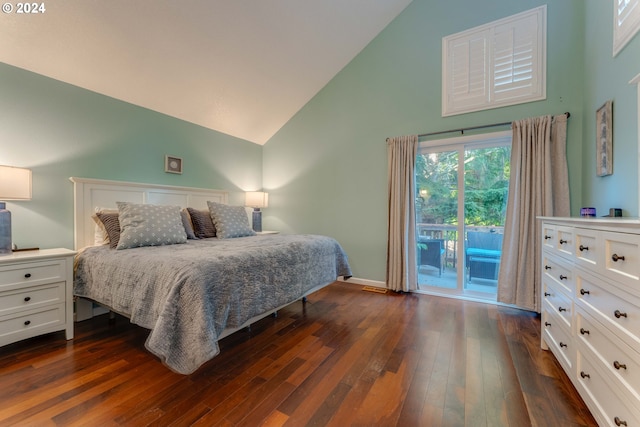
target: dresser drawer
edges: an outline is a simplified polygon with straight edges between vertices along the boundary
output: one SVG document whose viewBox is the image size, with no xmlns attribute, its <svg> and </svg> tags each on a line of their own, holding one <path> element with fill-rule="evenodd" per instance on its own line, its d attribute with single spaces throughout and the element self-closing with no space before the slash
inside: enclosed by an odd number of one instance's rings
<svg viewBox="0 0 640 427">
<path fill-rule="evenodd" d="M 548 250 L 555 251 L 556 247 L 557 237 L 556 225 L 545 223 L 543 223 L 542 228 L 543 233 L 542 238 L 542 244 L 544 249 Z"/>
<path fill-rule="evenodd" d="M 571 330 L 572 324 L 573 303 L 571 299 L 562 292 L 558 290 L 558 285 L 552 280 L 547 278 L 543 278 L 543 305 L 547 310 L 552 311 L 557 314 L 568 330 Z"/>
<path fill-rule="evenodd" d="M 549 279 L 557 283 L 559 287 L 563 289 L 568 295 L 573 295 L 575 291 L 575 286 L 573 277 L 573 273 L 571 265 L 546 251 L 543 254 L 543 265 L 542 267 L 545 280 Z"/>
<path fill-rule="evenodd" d="M 65 281 L 51 284 L 25 288 L 17 289 L 0 293 L 0 317 L 8 314 L 31 309 L 43 306 L 61 303 L 65 301 Z"/>
<path fill-rule="evenodd" d="M 580 393 L 584 397 L 594 416 L 600 425 L 609 425 L 614 426 L 618 425 L 635 426 L 640 426 L 640 416 L 636 408 L 640 407 L 640 403 L 635 396 L 628 394 L 618 394 L 616 389 L 599 370 L 594 367 L 595 364 L 579 348 L 577 352 L 576 366 L 577 368 L 577 376 L 576 387 Z"/>
<path fill-rule="evenodd" d="M 582 346 L 587 347 L 594 356 L 592 359 L 600 361 L 605 372 L 608 372 L 608 377 L 613 378 L 618 381 L 631 392 L 640 395 L 640 355 L 613 334 L 608 333 L 606 329 L 582 310 L 577 308 L 576 315 L 576 324 L 577 336 Z"/>
<path fill-rule="evenodd" d="M 557 226 L 556 242 L 557 244 L 556 248 L 558 252 L 573 260 L 575 253 L 575 242 L 574 229 L 570 227 Z"/>
<path fill-rule="evenodd" d="M 35 285 L 56 282 L 65 280 L 65 269 L 66 263 L 62 260 L 51 260 L 49 261 L 31 262 L 17 263 L 5 266 L 0 266 L 0 291 L 27 285 Z"/>
<path fill-rule="evenodd" d="M 640 240 L 637 235 L 627 234 L 628 233 L 603 232 L 604 248 L 604 274 L 629 286 L 631 291 L 640 295 Z"/>
<path fill-rule="evenodd" d="M 626 342 L 636 350 L 640 352 L 640 298 L 626 293 L 618 288 L 605 284 L 593 276 L 577 270 L 576 276 L 577 294 L 578 301 L 581 306 L 605 326 L 613 330 Z"/>
<path fill-rule="evenodd" d="M 600 263 L 603 250 L 600 235 L 597 231 L 581 228 L 576 228 L 574 233 L 575 235 L 575 246 L 574 250 L 577 263 L 587 268 L 595 269 L 599 268 Z"/>
<path fill-rule="evenodd" d="M 0 344 L 4 344 L 18 340 L 26 337 L 30 337 L 51 330 L 64 329 L 65 319 L 65 304 L 60 304 L 53 306 L 49 306 L 39 309 L 22 312 L 14 316 L 5 316 L 0 318 Z"/>
<path fill-rule="evenodd" d="M 571 372 L 574 365 L 575 355 L 575 346 L 573 345 L 570 331 L 566 329 L 565 324 L 556 313 L 551 310 L 547 303 L 545 302 L 542 313 L 542 324 L 544 329 L 543 336 L 549 347 L 563 366 L 566 372 Z"/>
</svg>

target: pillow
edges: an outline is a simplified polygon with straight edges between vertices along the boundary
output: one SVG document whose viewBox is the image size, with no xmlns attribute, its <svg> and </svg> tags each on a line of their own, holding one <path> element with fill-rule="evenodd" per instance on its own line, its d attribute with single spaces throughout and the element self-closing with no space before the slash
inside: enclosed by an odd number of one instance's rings
<svg viewBox="0 0 640 427">
<path fill-rule="evenodd" d="M 119 218 L 121 229 L 120 238 L 116 250 L 146 246 L 155 246 L 186 243 L 187 237 L 180 213 L 180 206 L 169 206 L 116 202 L 119 210 Z"/>
<path fill-rule="evenodd" d="M 120 237 L 121 232 L 118 211 L 105 209 L 96 211 L 95 216 L 92 216 L 97 225 L 101 227 L 108 238 L 104 240 L 104 244 L 108 243 L 112 249 L 117 247 Z"/>
<path fill-rule="evenodd" d="M 216 234 L 218 238 L 230 238 L 256 235 L 249 225 L 247 214 L 245 208 L 241 206 L 231 206 L 209 201 L 207 203 L 209 207 L 211 218 L 216 229 Z"/>
<path fill-rule="evenodd" d="M 207 238 L 216 236 L 216 230 L 212 221 L 212 220 L 209 210 L 200 210 L 193 208 L 188 207 L 187 210 L 191 218 L 191 221 L 193 225 L 194 231 L 195 236 L 199 238 Z"/>
<path fill-rule="evenodd" d="M 182 222 L 187 236 L 187 239 L 197 239 L 199 238 L 195 236 L 193 227 L 191 219 L 189 214 L 186 208 L 180 211 L 181 217 Z"/>
<path fill-rule="evenodd" d="M 94 222 L 94 246 L 108 245 L 110 241 L 104 225 L 101 220 L 97 217 L 97 213 L 105 211 L 107 210 L 103 208 L 95 207 L 94 214 L 90 216 Z M 117 213 L 117 210 L 113 211 Z"/>
</svg>

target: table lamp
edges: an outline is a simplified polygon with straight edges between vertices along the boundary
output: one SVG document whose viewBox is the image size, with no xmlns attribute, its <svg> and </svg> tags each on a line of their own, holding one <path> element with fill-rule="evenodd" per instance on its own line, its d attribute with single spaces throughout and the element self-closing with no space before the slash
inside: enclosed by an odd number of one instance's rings
<svg viewBox="0 0 640 427">
<path fill-rule="evenodd" d="M 262 232 L 261 208 L 268 207 L 268 193 L 264 192 L 257 191 L 255 192 L 246 192 L 245 206 L 254 208 L 252 215 L 252 222 L 253 230 L 257 232 Z"/>
<path fill-rule="evenodd" d="M 7 166 L 0 165 L 0 204 L 0 255 L 12 253 L 11 219 L 11 215 L 10 211 L 6 210 L 6 200 L 30 200 L 32 195 L 32 174 L 30 169 Z"/>
</svg>

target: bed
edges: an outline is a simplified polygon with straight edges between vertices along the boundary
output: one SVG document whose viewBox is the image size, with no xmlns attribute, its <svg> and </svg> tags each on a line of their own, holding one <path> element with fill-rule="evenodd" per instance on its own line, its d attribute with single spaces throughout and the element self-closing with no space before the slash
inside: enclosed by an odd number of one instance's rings
<svg viewBox="0 0 640 427">
<path fill-rule="evenodd" d="M 145 346 L 169 368 L 181 374 L 190 374 L 219 353 L 218 340 L 285 306 L 310 294 L 333 282 L 340 276 L 348 278 L 351 273 L 346 255 L 337 241 L 327 236 L 267 234 L 228 238 L 187 239 L 185 243 L 115 249 L 107 245 L 95 245 L 96 233 L 93 215 L 97 209 L 113 209 L 119 201 L 138 207 L 142 205 L 190 207 L 205 210 L 209 203 L 227 204 L 228 194 L 224 191 L 71 178 L 74 185 L 75 246 L 78 251 L 74 279 L 74 294 L 78 297 L 76 309 L 77 321 L 87 318 L 102 307 L 128 317 L 131 322 L 150 330 Z M 120 218 L 125 217 L 120 209 Z"/>
</svg>

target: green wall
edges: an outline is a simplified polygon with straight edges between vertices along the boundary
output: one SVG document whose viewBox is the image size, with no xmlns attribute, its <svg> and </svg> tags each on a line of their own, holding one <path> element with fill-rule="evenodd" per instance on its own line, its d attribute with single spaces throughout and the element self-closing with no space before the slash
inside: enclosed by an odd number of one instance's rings
<svg viewBox="0 0 640 427">
<path fill-rule="evenodd" d="M 0 63 L 0 164 L 27 167 L 33 170 L 33 199 L 27 202 L 11 202 L 6 205 L 12 211 L 13 241 L 20 247 L 73 247 L 73 186 L 68 178 L 72 176 L 229 190 L 231 203 L 243 203 L 243 191 L 260 189 L 262 185 L 262 147 L 170 117 L 4 64 Z M 164 158 L 165 154 L 183 157 L 183 175 L 164 173 Z"/>
<path fill-rule="evenodd" d="M 533 116 L 571 112 L 568 131 L 568 152 L 570 172 L 571 200 L 574 212 L 580 206 L 582 172 L 583 92 L 582 87 L 584 0 L 525 1 L 495 0 L 489 9 L 486 2 L 414 0 L 400 16 L 395 20 L 264 146 L 264 187 L 270 191 L 270 206 L 264 213 L 265 227 L 292 232 L 327 234 L 338 239 L 348 253 L 355 277 L 379 281 L 385 281 L 387 214 L 387 170 L 386 137 L 430 132 L 513 120 Z M 445 118 L 441 118 L 441 41 L 444 36 L 546 4 L 548 9 L 547 100 Z"/>
<path fill-rule="evenodd" d="M 270 190 L 270 207 L 264 210 L 264 228 L 287 232 L 327 234 L 338 239 L 347 250 L 356 277 L 380 281 L 385 280 L 387 201 L 387 137 L 509 121 L 526 117 L 569 112 L 568 149 L 572 213 L 577 216 L 580 206 L 595 206 L 601 216 L 610 207 L 621 207 L 628 216 L 638 216 L 638 150 L 636 90 L 627 82 L 640 72 L 640 37 L 635 37 L 616 58 L 612 58 L 612 7 L 610 1 L 586 0 L 513 1 L 494 0 L 488 9 L 486 2 L 415 0 L 403 12 L 263 147 L 0 63 L 0 163 L 28 167 L 34 170 L 33 201 L 8 203 L 14 217 L 14 240 L 19 246 L 72 247 L 72 176 L 225 189 L 231 191 L 231 203 L 242 203 L 242 191 L 263 188 Z M 441 37 L 543 5 L 548 5 L 547 100 L 445 118 L 441 117 Z M 595 110 L 610 98 L 614 103 L 614 175 L 602 178 L 595 177 Z M 184 175 L 165 174 L 163 164 L 165 154 L 184 158 Z"/>
<path fill-rule="evenodd" d="M 614 12 L 610 1 L 587 0 L 586 5 L 585 33 L 584 100 L 585 119 L 583 132 L 584 136 L 582 192 L 584 206 L 595 206 L 599 215 L 606 215 L 610 207 L 623 208 L 623 216 L 638 216 L 638 144 L 637 123 L 638 119 L 637 96 L 637 87 L 629 85 L 629 81 L 640 73 L 640 35 L 636 35 L 614 59 L 612 55 L 613 34 L 612 25 Z M 613 175 L 602 177 L 596 177 L 596 156 L 595 147 L 596 135 L 595 116 L 596 110 L 608 100 L 613 100 Z"/>
</svg>

